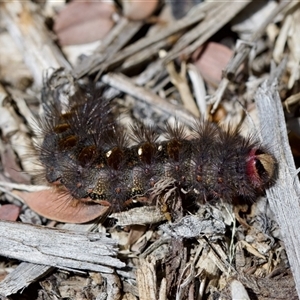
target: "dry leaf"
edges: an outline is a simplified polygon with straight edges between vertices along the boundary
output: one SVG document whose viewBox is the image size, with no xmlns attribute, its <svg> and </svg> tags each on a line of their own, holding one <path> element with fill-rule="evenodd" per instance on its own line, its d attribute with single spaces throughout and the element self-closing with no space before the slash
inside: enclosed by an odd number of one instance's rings
<svg viewBox="0 0 300 300">
<path fill-rule="evenodd" d="M 233 54 L 233 51 L 227 47 L 221 44 L 213 42 L 209 42 L 205 47 L 201 47 L 194 55 L 195 65 L 198 69 L 205 80 L 212 84 L 216 86 L 218 85 L 222 78 L 222 73 Z"/>
<path fill-rule="evenodd" d="M 149 17 L 153 14 L 157 7 L 159 2 L 158 0 L 153 0 L 145 1 L 141 0 L 141 1 L 124 0 L 123 2 L 122 0 L 123 10 L 123 15 L 128 18 L 132 20 L 141 20 L 145 19 Z"/>
<path fill-rule="evenodd" d="M 62 222 L 73 223 L 83 223 L 88 222 L 98 217 L 103 216 L 107 212 L 109 208 L 92 202 L 77 200 L 72 199 L 69 194 L 63 193 L 59 193 L 53 189 L 52 189 L 29 193 L 16 191 L 14 193 L 21 197 L 28 206 L 33 210 L 39 214 L 47 218 L 58 221 Z"/>
<path fill-rule="evenodd" d="M 11 221 L 15 221 L 18 219 L 21 208 L 18 206 L 11 204 L 5 204 L 7 205 L 2 205 L 0 208 L 0 220 Z"/>
<path fill-rule="evenodd" d="M 110 30 L 115 25 L 112 19 L 112 15 L 115 11 L 115 7 L 113 3 L 101 2 L 92 2 L 88 1 L 84 2 L 79 2 L 75 1 L 65 6 L 65 7 L 59 14 L 55 20 L 54 29 L 58 37 L 59 43 L 64 46 L 67 45 L 75 45 L 89 43 L 102 39 Z"/>
</svg>

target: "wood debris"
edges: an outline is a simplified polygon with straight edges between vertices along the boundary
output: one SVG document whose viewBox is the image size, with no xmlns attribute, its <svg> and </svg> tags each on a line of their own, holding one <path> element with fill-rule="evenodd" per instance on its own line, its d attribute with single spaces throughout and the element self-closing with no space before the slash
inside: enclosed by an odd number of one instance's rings
<svg viewBox="0 0 300 300">
<path fill-rule="evenodd" d="M 168 299 L 298 299 L 300 295 L 299 198 L 300 192 L 297 168 L 300 162 L 299 46 L 300 6 L 297 1 L 226 1 L 185 1 L 181 3 L 162 1 L 150 1 L 142 14 L 137 13 L 138 8 L 123 1 L 100 2 L 105 9 L 93 10 L 89 0 L 81 6 L 80 1 L 10 1 L 0 3 L 0 253 L 0 299 L 62 299 L 107 299 L 111 300 Z M 62 102 L 67 89 L 75 83 L 107 85 L 106 93 L 113 95 L 115 107 L 113 111 L 126 126 L 137 119 L 158 129 L 168 123 L 178 122 L 190 129 L 197 118 L 240 127 L 243 135 L 258 135 L 278 160 L 278 180 L 256 203 L 234 206 L 221 202 L 201 205 L 194 214 L 182 210 L 182 200 L 171 187 L 175 184 L 165 181 L 160 182 L 153 197 L 163 194 L 155 206 L 137 206 L 129 210 L 107 215 L 103 212 L 90 211 L 97 219 L 86 224 L 74 225 L 55 222 L 40 216 L 26 205 L 21 193 L 30 192 L 33 197 L 48 190 L 34 182 L 33 171 L 39 168 L 37 159 L 30 152 L 36 140 L 32 131 L 32 124 L 42 111 L 41 95 L 45 78 L 52 78 L 51 88 L 61 92 Z M 79 19 L 65 19 L 73 11 L 82 15 Z M 71 223 L 73 213 L 79 208 L 74 206 L 68 216 Z M 168 211 L 167 201 L 173 201 L 172 211 Z"/>
</svg>

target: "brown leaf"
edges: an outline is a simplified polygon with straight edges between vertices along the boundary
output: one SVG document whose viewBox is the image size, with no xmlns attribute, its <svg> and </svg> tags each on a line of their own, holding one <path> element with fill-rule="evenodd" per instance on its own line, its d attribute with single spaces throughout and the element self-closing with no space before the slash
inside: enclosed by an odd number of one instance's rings
<svg viewBox="0 0 300 300">
<path fill-rule="evenodd" d="M 140 1 L 132 1 L 124 0 L 123 2 L 122 0 L 123 10 L 123 15 L 129 19 L 138 21 L 139 20 L 143 20 L 151 16 L 155 11 L 157 7 L 159 2 L 158 0 Z"/>
<path fill-rule="evenodd" d="M 0 218 L 1 220 L 10 221 L 15 221 L 18 219 L 21 208 L 18 206 L 11 204 L 5 204 L 7 205 L 2 205 L 0 208 Z"/>
<path fill-rule="evenodd" d="M 208 82 L 216 86 L 218 85 L 222 78 L 222 73 L 233 54 L 233 51 L 227 47 L 221 44 L 213 42 L 209 42 L 205 47 L 202 47 L 193 55 L 194 63 L 197 68 L 200 72 L 204 79 Z"/>
<path fill-rule="evenodd" d="M 64 8 L 58 15 L 55 20 L 54 29 L 55 32 L 59 32 L 66 28 L 71 27 L 74 25 L 78 25 L 82 23 L 88 22 L 94 19 L 109 19 L 115 11 L 115 7 L 112 3 L 97 1 L 99 2 L 83 1 L 72 1 L 64 7 Z M 94 28 L 94 31 L 98 31 L 100 28 Z"/>
<path fill-rule="evenodd" d="M 73 199 L 69 194 L 65 193 L 58 192 L 54 189 L 40 191 L 28 193 L 26 192 L 14 191 L 14 193 L 21 197 L 28 206 L 33 210 L 46 218 L 62 222 L 73 223 L 83 223 L 88 222 L 96 218 L 104 215 L 108 211 L 109 207 L 102 206 L 98 204 L 91 202 L 87 201 L 86 199 L 80 200 Z"/>
<path fill-rule="evenodd" d="M 60 45 L 64 46 L 69 45 L 76 45 L 88 43 L 100 40 L 105 37 L 112 27 L 113 27 L 114 23 L 111 19 L 102 18 L 100 19 L 93 19 L 87 22 L 77 24 L 66 28 L 58 32 L 57 33 L 58 38 Z"/>
<path fill-rule="evenodd" d="M 110 30 L 114 24 L 112 16 L 115 11 L 115 7 L 113 3 L 104 2 L 78 1 L 73 1 L 65 6 L 63 10 L 60 12 L 55 20 L 54 29 L 58 37 L 58 39 L 61 45 L 75 45 L 89 43 L 102 39 Z"/>
<path fill-rule="evenodd" d="M 4 146 L 3 144 L 3 149 L 0 150 L 1 159 L 5 173 L 5 175 L 8 175 L 14 182 L 28 184 L 30 183 L 30 176 L 22 171 L 18 163 L 17 164 L 17 159 L 16 155 L 9 144 L 5 144 Z"/>
</svg>

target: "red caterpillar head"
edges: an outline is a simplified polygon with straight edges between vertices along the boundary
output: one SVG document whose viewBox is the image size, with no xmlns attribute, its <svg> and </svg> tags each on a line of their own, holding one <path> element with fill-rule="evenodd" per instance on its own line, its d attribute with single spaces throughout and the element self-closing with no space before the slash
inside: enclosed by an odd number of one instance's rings
<svg viewBox="0 0 300 300">
<path fill-rule="evenodd" d="M 251 181 L 253 186 L 259 189 L 262 189 L 271 184 L 276 172 L 276 163 L 275 159 L 272 155 L 261 149 L 252 148 L 249 153 L 247 159 L 247 163 L 246 170 L 247 174 Z"/>
</svg>

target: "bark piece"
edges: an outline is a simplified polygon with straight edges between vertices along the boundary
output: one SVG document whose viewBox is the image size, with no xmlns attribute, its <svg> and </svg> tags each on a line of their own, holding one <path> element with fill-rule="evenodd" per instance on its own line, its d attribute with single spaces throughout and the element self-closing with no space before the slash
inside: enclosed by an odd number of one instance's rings
<svg viewBox="0 0 300 300">
<path fill-rule="evenodd" d="M 284 242 L 295 281 L 298 293 L 300 296 L 300 249 L 299 238 L 300 218 L 299 220 L 300 210 L 299 202 L 300 194 L 300 184 L 297 177 L 297 173 L 288 140 L 285 120 L 279 95 L 277 90 L 276 79 L 269 82 L 265 82 L 257 92 L 255 99 L 256 99 L 259 117 L 263 129 L 261 132 L 262 138 L 264 142 L 274 154 L 279 164 L 278 169 L 278 177 L 274 186 L 267 190 L 267 194 L 271 208 L 281 229 Z"/>
<path fill-rule="evenodd" d="M 0 255 L 24 261 L 61 268 L 73 269 L 90 270 L 98 272 L 112 273 L 114 267 L 121 268 L 126 265 L 116 258 L 117 250 L 116 245 L 116 241 L 105 237 L 98 233 L 85 233 L 65 230 L 12 222 L 0 221 L 0 245 L 1 243 Z"/>
</svg>

